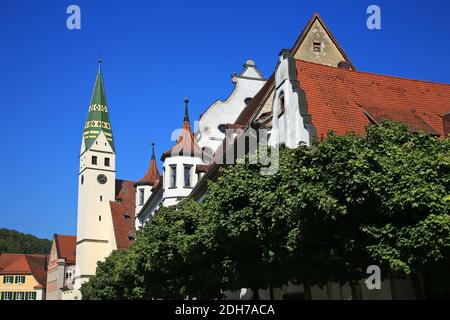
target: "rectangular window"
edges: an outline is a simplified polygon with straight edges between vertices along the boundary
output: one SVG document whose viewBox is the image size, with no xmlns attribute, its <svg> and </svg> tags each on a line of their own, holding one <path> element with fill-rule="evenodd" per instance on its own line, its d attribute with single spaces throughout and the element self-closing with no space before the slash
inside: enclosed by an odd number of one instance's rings
<svg viewBox="0 0 450 320">
<path fill-rule="evenodd" d="M 36 292 L 29 292 L 28 300 L 36 300 Z"/>
<path fill-rule="evenodd" d="M 184 187 L 191 187 L 191 170 L 192 166 L 190 165 L 184 165 Z"/>
<path fill-rule="evenodd" d="M 13 276 L 4 276 L 3 279 L 3 283 L 10 284 L 14 283 L 13 282 Z"/>
<path fill-rule="evenodd" d="M 26 283 L 25 282 L 25 276 L 16 276 L 15 281 L 15 283 L 22 284 Z"/>
<path fill-rule="evenodd" d="M 170 173 L 171 174 L 170 179 L 170 187 L 172 188 L 176 188 L 176 165 L 171 165 L 170 168 L 171 168 Z"/>
<path fill-rule="evenodd" d="M 285 112 L 285 103 L 284 94 L 282 93 L 279 98 L 279 103 L 280 105 L 279 110 L 278 117 L 281 117 Z"/>
<path fill-rule="evenodd" d="M 92 156 L 92 163 L 93 165 L 97 165 L 97 156 Z"/>
<path fill-rule="evenodd" d="M 24 300 L 24 293 L 22 292 L 17 292 L 15 298 L 15 300 Z"/>
<path fill-rule="evenodd" d="M 105 158 L 104 161 L 104 165 L 107 167 L 111 166 L 110 165 L 110 158 Z"/>
<path fill-rule="evenodd" d="M 10 292 L 4 292 L 3 299 L 4 300 L 11 300 L 12 298 L 12 293 Z"/>
<path fill-rule="evenodd" d="M 313 51 L 316 52 L 321 52 L 322 47 L 322 43 L 320 42 L 313 42 Z"/>
<path fill-rule="evenodd" d="M 140 189 L 139 190 L 139 206 L 143 206 L 144 204 L 144 189 L 142 188 Z"/>
<path fill-rule="evenodd" d="M 66 280 L 68 280 L 72 278 L 72 273 L 70 272 L 66 272 Z"/>
</svg>

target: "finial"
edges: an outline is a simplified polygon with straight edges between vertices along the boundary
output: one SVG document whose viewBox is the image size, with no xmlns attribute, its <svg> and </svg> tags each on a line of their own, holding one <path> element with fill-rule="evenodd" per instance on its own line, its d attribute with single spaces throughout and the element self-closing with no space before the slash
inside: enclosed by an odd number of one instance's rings
<svg viewBox="0 0 450 320">
<path fill-rule="evenodd" d="M 189 122 L 188 109 L 189 98 L 188 100 L 187 96 L 184 101 L 185 103 L 185 107 L 184 122 Z"/>
<path fill-rule="evenodd" d="M 155 159 L 155 154 L 154 149 L 155 143 L 152 143 L 152 158 L 151 156 L 152 160 Z"/>
<path fill-rule="evenodd" d="M 99 56 L 98 60 L 99 68 L 99 72 L 101 72 L 101 67 L 102 61 L 101 50 L 99 50 Z"/>
</svg>

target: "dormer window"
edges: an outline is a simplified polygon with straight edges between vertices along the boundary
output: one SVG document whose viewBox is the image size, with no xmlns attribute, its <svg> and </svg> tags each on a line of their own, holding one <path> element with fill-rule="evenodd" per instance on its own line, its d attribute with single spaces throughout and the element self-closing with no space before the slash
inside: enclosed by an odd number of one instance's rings
<svg viewBox="0 0 450 320">
<path fill-rule="evenodd" d="M 320 53 L 322 50 L 322 43 L 320 42 L 315 41 L 314 43 L 313 41 L 313 52 L 315 52 Z"/>
</svg>

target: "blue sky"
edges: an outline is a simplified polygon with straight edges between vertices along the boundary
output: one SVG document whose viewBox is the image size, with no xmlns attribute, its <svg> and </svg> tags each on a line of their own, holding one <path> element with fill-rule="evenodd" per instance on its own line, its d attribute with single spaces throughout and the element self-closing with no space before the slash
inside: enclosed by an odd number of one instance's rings
<svg viewBox="0 0 450 320">
<path fill-rule="evenodd" d="M 189 96 L 191 120 L 197 120 L 201 112 L 217 99 L 225 99 L 232 89 L 231 74 L 240 72 L 246 59 L 253 58 L 264 76 L 269 76 L 277 62 L 277 55 L 282 48 L 290 48 L 313 13 L 318 11 L 359 70 L 425 80 L 450 83 L 450 2 L 445 0 L 409 1 L 376 0 L 284 1 L 195 1 L 27 0 L 2 1 L 0 8 L 0 100 L 1 112 L 0 203 L 0 226 L 49 238 L 55 233 L 76 234 L 78 157 L 83 127 L 96 74 L 98 53 L 101 48 L 103 59 L 103 72 L 116 146 L 118 178 L 137 180 L 145 173 L 150 158 L 151 142 L 155 141 L 158 156 L 172 145 L 171 132 L 182 124 L 184 97 Z M 380 5 L 382 13 L 382 30 L 372 32 L 366 28 L 366 8 L 372 4 Z M 71 3 L 81 7 L 81 30 L 67 30 L 66 25 L 66 9 Z"/>
</svg>

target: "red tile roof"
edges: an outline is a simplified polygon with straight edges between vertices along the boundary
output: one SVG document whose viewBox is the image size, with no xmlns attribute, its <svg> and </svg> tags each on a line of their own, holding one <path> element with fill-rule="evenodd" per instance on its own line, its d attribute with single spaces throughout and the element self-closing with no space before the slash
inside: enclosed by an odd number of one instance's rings
<svg viewBox="0 0 450 320">
<path fill-rule="evenodd" d="M 135 182 L 126 180 L 116 180 L 116 199 L 120 199 L 120 201 L 110 202 L 111 211 L 117 247 L 120 250 L 126 249 L 133 243 L 133 239 L 129 239 L 134 237 L 136 232 L 135 225 L 135 199 L 136 193 Z"/>
<path fill-rule="evenodd" d="M 192 132 L 188 115 L 187 102 L 186 104 L 186 108 L 181 130 L 179 136 L 176 141 L 175 145 L 170 149 L 164 152 L 161 158 L 162 162 L 166 157 L 170 157 L 174 155 L 187 156 L 195 156 L 203 158 L 203 151 L 197 143 L 194 137 Z"/>
<path fill-rule="evenodd" d="M 0 275 L 33 275 L 36 280 L 40 284 L 41 288 L 46 286 L 46 280 L 47 276 L 46 265 L 47 257 L 46 255 L 32 254 L 22 254 L 0 253 Z"/>
<path fill-rule="evenodd" d="M 159 171 L 158 170 L 155 157 L 154 147 L 154 143 L 152 143 L 152 154 L 150 164 L 148 169 L 146 173 L 143 178 L 136 183 L 136 185 L 148 185 L 153 186 L 160 180 L 161 176 Z"/>
<path fill-rule="evenodd" d="M 75 264 L 76 239 L 76 236 L 72 236 L 55 234 L 54 236 L 58 255 L 59 258 L 63 258 L 66 260 L 66 264 Z"/>
<path fill-rule="evenodd" d="M 324 137 L 330 131 L 334 131 L 338 134 L 349 132 L 363 134 L 365 126 L 372 120 L 376 122 L 387 119 L 404 122 L 413 130 L 421 130 L 429 133 L 444 136 L 444 126 L 443 115 L 450 111 L 450 85 L 402 78 L 363 72 L 359 72 L 302 61 L 296 59 L 297 78 L 306 95 L 307 109 L 312 117 L 312 123 L 316 127 L 318 138 Z"/>
</svg>

